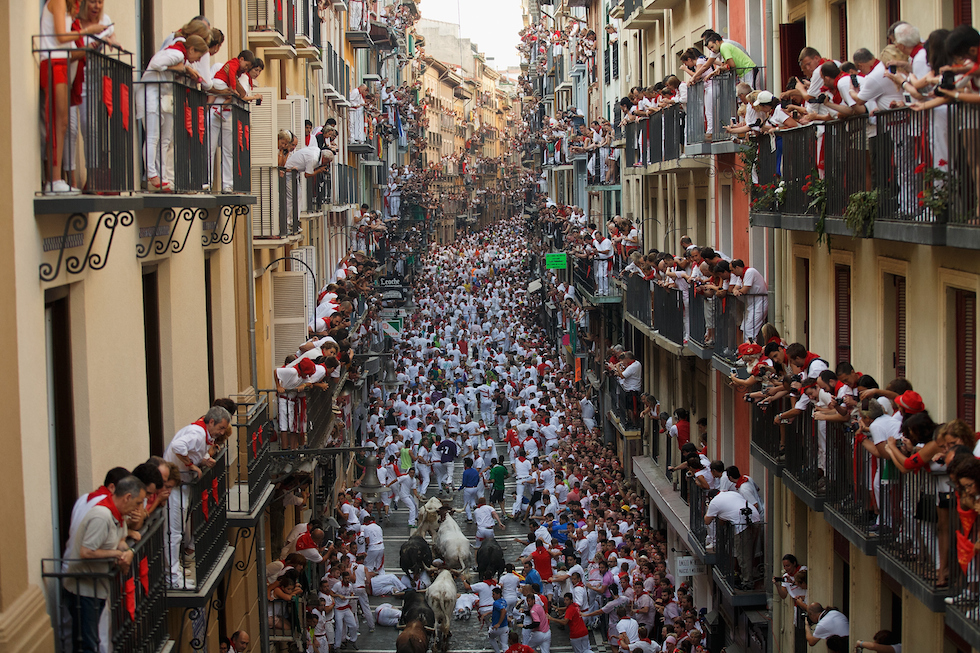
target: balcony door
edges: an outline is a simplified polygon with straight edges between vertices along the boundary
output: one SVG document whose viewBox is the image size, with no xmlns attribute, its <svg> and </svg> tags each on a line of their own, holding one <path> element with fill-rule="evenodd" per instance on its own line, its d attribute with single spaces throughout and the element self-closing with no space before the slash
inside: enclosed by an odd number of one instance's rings
<svg viewBox="0 0 980 653">
<path fill-rule="evenodd" d="M 144 269 L 143 278 L 143 302 L 146 380 L 149 438 L 149 447 L 151 455 L 163 456 L 164 450 L 163 399 L 161 333 L 160 328 L 159 277 L 157 269 Z"/>
<path fill-rule="evenodd" d="M 45 308 L 47 393 L 48 401 L 48 427 L 52 507 L 53 541 L 57 549 L 53 554 L 60 557 L 68 538 L 72 508 L 79 492 L 77 474 L 71 348 L 71 335 L 68 291 L 66 287 L 61 297 L 47 302 Z M 101 485 L 102 477 L 92 481 Z"/>
</svg>

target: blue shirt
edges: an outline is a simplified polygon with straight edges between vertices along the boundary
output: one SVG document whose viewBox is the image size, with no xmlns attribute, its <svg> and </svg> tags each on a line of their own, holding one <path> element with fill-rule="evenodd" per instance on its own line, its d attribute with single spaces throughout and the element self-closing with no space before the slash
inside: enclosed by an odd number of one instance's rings
<svg viewBox="0 0 980 653">
<path fill-rule="evenodd" d="M 553 541 L 563 546 L 566 543 L 568 535 L 567 524 L 561 524 L 557 521 L 553 521 L 549 528 Z"/>
<path fill-rule="evenodd" d="M 472 467 L 471 467 L 464 470 L 462 477 L 462 487 L 467 488 L 472 488 L 477 487 L 479 480 L 479 473 Z"/>
<path fill-rule="evenodd" d="M 543 589 L 543 585 L 542 580 L 538 571 L 533 568 L 530 573 L 529 572 L 525 578 L 525 584 L 531 585 L 532 587 L 536 584 L 539 588 Z"/>
<path fill-rule="evenodd" d="M 448 462 L 453 462 L 458 452 L 458 446 L 451 440 L 445 439 L 438 445 L 436 449 L 441 455 L 441 462 L 445 463 Z"/>
<path fill-rule="evenodd" d="M 506 617 L 507 603 L 503 598 L 501 598 L 494 601 L 492 606 L 491 623 L 491 628 L 496 628 L 498 623 L 500 623 L 500 628 L 508 626 L 508 621 Z M 503 623 L 499 622 L 502 612 L 504 614 Z"/>
</svg>

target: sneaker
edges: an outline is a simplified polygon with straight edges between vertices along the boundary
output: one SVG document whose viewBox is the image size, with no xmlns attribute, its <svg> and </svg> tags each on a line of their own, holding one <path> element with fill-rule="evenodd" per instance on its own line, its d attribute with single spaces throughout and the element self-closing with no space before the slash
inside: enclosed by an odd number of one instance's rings
<svg viewBox="0 0 980 653">
<path fill-rule="evenodd" d="M 957 595 L 952 597 L 945 597 L 944 602 L 949 605 L 951 605 L 970 602 L 976 599 L 976 595 L 967 588 Z"/>
<path fill-rule="evenodd" d="M 183 582 L 177 583 L 168 582 L 167 587 L 172 590 L 192 591 L 196 591 L 196 583 L 193 579 L 185 578 Z"/>
<path fill-rule="evenodd" d="M 55 180 L 44 185 L 44 195 L 75 195 L 80 194 L 80 190 L 71 186 L 63 180 Z"/>
</svg>

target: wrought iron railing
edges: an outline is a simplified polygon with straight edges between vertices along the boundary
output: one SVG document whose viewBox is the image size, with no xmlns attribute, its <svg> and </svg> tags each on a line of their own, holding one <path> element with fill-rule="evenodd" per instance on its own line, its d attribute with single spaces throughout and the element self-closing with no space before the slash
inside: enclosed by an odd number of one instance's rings
<svg viewBox="0 0 980 653">
<path fill-rule="evenodd" d="M 850 196 L 869 189 L 871 180 L 867 134 L 868 118 L 866 114 L 839 120 L 825 122 L 823 141 L 825 173 L 828 180 L 834 180 L 834 192 L 827 192 L 827 213 L 831 216 L 843 216 Z"/>
<path fill-rule="evenodd" d="M 685 313 L 682 292 L 674 288 L 668 288 L 655 283 L 653 293 L 653 327 L 660 335 L 678 345 L 682 345 L 685 337 Z"/>
<path fill-rule="evenodd" d="M 624 302 L 626 312 L 647 326 L 652 326 L 651 295 L 651 282 L 636 274 L 630 274 L 626 280 L 626 291 Z"/>
<path fill-rule="evenodd" d="M 629 122 L 625 125 L 624 134 L 625 132 L 624 164 L 629 167 L 635 166 L 639 160 L 637 143 L 638 133 L 638 122 Z"/>
<path fill-rule="evenodd" d="M 778 461 L 782 447 L 781 426 L 775 423 L 775 416 L 781 413 L 786 407 L 786 399 L 780 399 L 765 405 L 754 404 L 752 408 L 751 423 L 751 435 L 752 443 L 761 451 L 774 461 Z"/>
<path fill-rule="evenodd" d="M 126 572 L 111 562 L 99 564 L 90 560 L 42 559 L 42 577 L 52 582 L 48 595 L 53 603 L 51 611 L 54 628 L 59 637 L 60 650 L 82 650 L 81 629 L 86 626 L 99 633 L 100 612 L 87 612 L 83 605 L 85 595 L 105 599 L 104 610 L 108 625 L 108 640 L 100 643 L 109 650 L 142 653 L 157 653 L 165 648 L 169 640 L 165 594 L 164 534 L 167 509 L 162 507 L 149 516 L 141 531 L 140 541 L 130 541 L 134 559 Z M 101 566 L 99 571 L 81 571 Z M 91 620 L 83 625 L 83 619 Z"/>
<path fill-rule="evenodd" d="M 593 266 L 598 262 L 592 259 L 584 259 L 574 258 L 574 263 L 573 274 L 574 282 L 580 291 L 592 295 L 596 294 L 595 279 L 593 272 Z"/>
<path fill-rule="evenodd" d="M 826 469 L 826 421 L 814 421 L 809 408 L 789 422 L 778 425 L 785 433 L 786 452 L 785 459 L 785 472 L 793 477 L 813 494 L 823 494 L 826 482 L 824 474 Z"/>
<path fill-rule="evenodd" d="M 742 513 L 740 524 L 718 518 L 712 522 L 716 527 L 716 554 L 715 569 L 733 590 L 752 591 L 761 583 L 765 567 L 764 551 L 765 545 L 764 524 L 752 522 L 748 515 Z"/>
<path fill-rule="evenodd" d="M 715 298 L 698 291 L 696 286 L 692 286 L 689 291 L 689 339 L 703 348 L 714 347 L 714 308 L 716 304 Z"/>
<path fill-rule="evenodd" d="M 686 497 L 689 509 L 689 519 L 691 533 L 704 549 L 714 546 L 714 526 L 704 524 L 704 518 L 708 503 L 707 490 L 698 485 L 693 478 L 685 475 L 681 483 L 688 488 Z"/>
<path fill-rule="evenodd" d="M 685 129 L 686 144 L 697 144 L 704 143 L 706 139 L 706 132 L 705 95 L 704 80 L 688 85 L 687 106 L 687 115 Z"/>
<path fill-rule="evenodd" d="M 90 46 L 71 50 L 74 58 L 69 66 L 81 83 L 81 103 L 71 107 L 67 97 L 63 107 L 58 106 L 57 94 L 43 91 L 55 88 L 54 71 L 58 64 L 50 65 L 51 61 L 66 61 L 56 58 L 67 50 L 48 50 L 38 47 L 39 37 L 34 37 L 34 52 L 41 60 L 41 90 L 40 97 L 42 137 L 42 190 L 49 189 L 51 180 L 66 173 L 65 181 L 72 186 L 92 194 L 129 192 L 135 189 L 133 86 L 132 54 L 93 39 Z M 59 115 L 67 117 L 64 131 L 52 139 L 47 136 L 62 127 Z M 56 168 L 56 159 L 61 159 Z"/>
<path fill-rule="evenodd" d="M 199 89 L 190 78 L 168 72 L 147 72 L 135 85 L 137 114 L 143 125 L 145 141 L 142 175 L 151 191 L 158 190 L 179 193 L 197 193 L 210 189 L 210 163 L 209 106 L 208 95 Z"/>
<path fill-rule="evenodd" d="M 228 453 L 226 447 L 218 455 L 213 466 L 199 466 L 203 474 L 198 479 L 193 471 L 182 473 L 182 485 L 173 491 L 168 501 L 168 511 L 173 511 L 166 533 L 165 567 L 169 570 L 169 587 L 171 591 L 195 591 L 198 585 L 204 583 L 221 557 L 227 545 L 228 473 Z M 182 532 L 174 531 L 172 524 L 183 524 Z"/>
<path fill-rule="evenodd" d="M 832 422 L 828 424 L 827 441 L 827 487 L 824 505 L 838 513 L 856 530 L 867 536 L 878 531 L 878 517 L 880 501 L 877 473 L 881 463 L 864 445 L 865 440 L 870 441 L 870 436 L 855 432 L 848 424 Z"/>
<path fill-rule="evenodd" d="M 713 303 L 714 322 L 715 326 L 714 355 L 733 364 L 737 361 L 737 348 L 740 343 L 737 313 L 739 301 L 733 296 L 730 295 L 715 299 Z"/>
<path fill-rule="evenodd" d="M 275 393 L 271 391 L 261 391 L 255 395 L 237 397 L 238 410 L 234 417 L 233 427 L 237 435 L 235 460 L 228 473 L 229 493 L 228 510 L 232 512 L 247 513 L 256 507 L 263 491 L 268 487 L 270 476 L 270 466 L 271 458 L 269 454 L 273 441 L 277 438 L 276 425 L 271 419 L 270 405 L 275 399 Z"/>
<path fill-rule="evenodd" d="M 285 17 L 284 4 L 275 0 L 248 0 L 247 7 L 247 18 L 249 31 L 274 31 L 285 36 Z"/>
<path fill-rule="evenodd" d="M 660 112 L 663 122 L 663 162 L 679 159 L 683 151 L 684 135 L 684 121 L 685 115 L 680 104 L 673 104 Z"/>
<path fill-rule="evenodd" d="M 781 181 L 786 184 L 781 204 L 782 212 L 795 215 L 812 214 L 813 210 L 809 208 L 808 182 L 816 172 L 817 150 L 816 127 L 810 124 L 781 132 L 783 149 Z"/>
</svg>

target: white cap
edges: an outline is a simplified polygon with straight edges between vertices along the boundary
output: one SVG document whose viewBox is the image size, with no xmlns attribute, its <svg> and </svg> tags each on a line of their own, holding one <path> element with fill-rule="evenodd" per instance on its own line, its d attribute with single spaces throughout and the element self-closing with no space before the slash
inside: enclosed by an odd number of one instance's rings
<svg viewBox="0 0 980 653">
<path fill-rule="evenodd" d="M 758 107 L 758 106 L 770 104 L 774 99 L 774 97 L 772 93 L 768 91 L 761 91 L 753 105 L 754 106 Z"/>
</svg>

